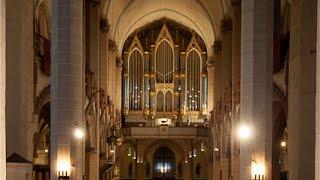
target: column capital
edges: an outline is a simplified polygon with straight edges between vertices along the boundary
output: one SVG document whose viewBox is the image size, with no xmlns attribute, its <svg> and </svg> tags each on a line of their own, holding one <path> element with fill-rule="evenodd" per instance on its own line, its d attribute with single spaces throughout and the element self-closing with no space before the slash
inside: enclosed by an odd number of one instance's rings
<svg viewBox="0 0 320 180">
<path fill-rule="evenodd" d="M 233 25 L 233 23 L 231 19 L 225 19 L 221 20 L 221 32 L 228 32 L 232 31 Z"/>
<path fill-rule="evenodd" d="M 214 58 L 213 57 L 209 57 L 207 60 L 206 64 L 207 70 L 209 70 L 213 69 L 214 65 Z"/>
<path fill-rule="evenodd" d="M 108 23 L 108 19 L 103 18 L 101 19 L 100 20 L 100 24 L 99 25 L 100 31 L 101 33 L 105 33 L 109 32 L 110 26 L 109 21 Z"/>
<path fill-rule="evenodd" d="M 241 6 L 241 4 L 242 0 L 231 0 L 231 3 L 233 7 L 237 7 Z"/>
<path fill-rule="evenodd" d="M 222 49 L 222 42 L 220 41 L 215 41 L 212 47 L 213 47 L 214 54 L 215 53 L 217 53 L 221 51 Z"/>
<path fill-rule="evenodd" d="M 113 40 L 109 39 L 108 42 L 108 50 L 116 51 L 117 47 L 116 42 Z"/>
</svg>

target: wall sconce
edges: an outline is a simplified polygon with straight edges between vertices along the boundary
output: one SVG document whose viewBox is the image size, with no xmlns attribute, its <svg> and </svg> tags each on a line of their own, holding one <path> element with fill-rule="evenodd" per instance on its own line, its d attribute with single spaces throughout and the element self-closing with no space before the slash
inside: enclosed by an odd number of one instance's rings
<svg viewBox="0 0 320 180">
<path fill-rule="evenodd" d="M 115 146 L 114 142 L 111 142 L 110 149 L 110 153 L 115 153 Z"/>
<path fill-rule="evenodd" d="M 264 180 L 265 170 L 265 166 L 263 164 L 259 164 L 255 162 L 253 162 L 252 165 L 252 176 L 253 180 Z"/>
<path fill-rule="evenodd" d="M 280 145 L 281 145 L 282 148 L 285 148 L 287 145 L 286 141 L 281 141 Z"/>
<path fill-rule="evenodd" d="M 252 135 L 252 129 L 248 126 L 249 125 L 244 124 L 240 125 L 237 132 L 239 139 L 244 140 L 249 139 Z"/>
<path fill-rule="evenodd" d="M 75 127 L 73 134 L 76 139 L 81 140 L 84 138 L 84 132 L 82 128 L 77 127 L 76 129 Z"/>
<path fill-rule="evenodd" d="M 214 150 L 215 152 L 219 152 L 219 148 L 217 147 L 215 147 Z"/>
<path fill-rule="evenodd" d="M 129 147 L 128 150 L 128 156 L 130 157 L 132 153 L 131 152 L 131 147 Z"/>
<path fill-rule="evenodd" d="M 196 157 L 197 156 L 197 152 L 196 149 L 193 149 L 193 157 Z"/>
<path fill-rule="evenodd" d="M 189 158 L 192 158 L 192 151 L 189 151 Z"/>
<path fill-rule="evenodd" d="M 136 152 L 134 150 L 132 159 L 134 159 L 135 161 L 136 157 Z"/>
<path fill-rule="evenodd" d="M 143 157 L 139 156 L 137 158 L 137 163 L 141 163 L 142 165 L 143 161 Z"/>
<path fill-rule="evenodd" d="M 200 146 L 202 147 L 200 148 L 203 153 L 205 151 L 204 147 L 204 143 L 202 141 Z"/>
<path fill-rule="evenodd" d="M 71 166 L 69 162 L 67 161 L 58 161 L 57 166 L 57 171 L 58 179 L 61 180 L 69 179 L 71 170 Z"/>
<path fill-rule="evenodd" d="M 188 159 L 189 158 L 185 157 L 185 163 L 188 163 Z"/>
</svg>

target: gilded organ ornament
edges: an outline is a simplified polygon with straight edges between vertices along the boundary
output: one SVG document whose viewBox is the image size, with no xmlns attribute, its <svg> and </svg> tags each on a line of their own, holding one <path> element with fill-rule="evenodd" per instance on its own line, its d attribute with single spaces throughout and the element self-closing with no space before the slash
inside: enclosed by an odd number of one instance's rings
<svg viewBox="0 0 320 180">
<path fill-rule="evenodd" d="M 186 124 L 195 123 L 204 123 L 207 118 L 207 94 L 206 51 L 202 44 L 201 38 L 193 32 L 189 30 L 185 30 L 179 35 L 177 30 L 172 30 L 178 27 L 171 22 L 163 22 L 161 28 L 157 23 L 153 30 L 152 27 L 137 32 L 128 40 L 124 47 L 123 58 L 123 106 L 126 124 L 137 125 L 159 125 L 155 122 L 171 122 L 163 124 L 175 126 L 178 121 Z M 154 37 L 154 32 L 158 32 L 157 38 L 151 38 L 147 37 L 149 33 L 143 31 L 151 31 Z M 166 119 L 166 121 L 161 120 Z"/>
</svg>

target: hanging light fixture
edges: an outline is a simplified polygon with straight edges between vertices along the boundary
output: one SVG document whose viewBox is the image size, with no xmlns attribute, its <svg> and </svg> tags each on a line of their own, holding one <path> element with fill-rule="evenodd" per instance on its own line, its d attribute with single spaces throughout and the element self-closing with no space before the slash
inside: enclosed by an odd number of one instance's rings
<svg viewBox="0 0 320 180">
<path fill-rule="evenodd" d="M 128 150 L 128 155 L 130 158 L 131 154 L 131 147 L 129 147 Z"/>
<path fill-rule="evenodd" d="M 136 152 L 134 150 L 133 154 L 133 158 L 135 161 L 136 157 Z"/>
<path fill-rule="evenodd" d="M 194 147 L 193 152 L 193 157 L 197 157 L 197 151 Z"/>
<path fill-rule="evenodd" d="M 189 158 L 192 158 L 192 151 L 190 149 L 189 154 Z"/>
<path fill-rule="evenodd" d="M 204 152 L 205 151 L 204 147 L 204 143 L 202 141 L 200 147 L 201 145 L 201 151 Z"/>
</svg>

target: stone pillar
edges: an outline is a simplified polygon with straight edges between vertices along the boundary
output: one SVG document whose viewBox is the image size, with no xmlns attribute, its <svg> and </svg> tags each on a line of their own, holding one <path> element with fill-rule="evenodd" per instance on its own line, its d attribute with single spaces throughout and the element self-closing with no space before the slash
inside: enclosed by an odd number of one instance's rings
<svg viewBox="0 0 320 180">
<path fill-rule="evenodd" d="M 0 0 L 0 141 L 2 142 L 0 146 L 0 176 L 4 179 L 6 179 L 6 140 L 5 119 L 5 87 L 6 78 L 5 80 L 6 66 L 6 60 L 5 62 L 6 54 L 5 56 L 6 48 L 6 10 L 5 12 L 6 3 L 5 5 L 6 0 Z"/>
<path fill-rule="evenodd" d="M 219 102 L 221 105 L 221 93 L 222 89 L 221 78 L 222 69 L 221 60 L 221 49 L 222 51 L 221 41 L 215 41 L 213 46 L 214 56 L 214 105 L 213 120 L 216 121 L 217 119 L 217 113 L 215 112 L 220 112 L 220 107 Z M 214 151 L 213 160 L 213 178 L 214 180 L 222 178 L 220 176 L 221 168 L 220 157 L 219 155 L 217 159 L 217 155 L 221 152 L 218 152 Z M 213 149 L 217 146 L 216 142 L 220 142 L 220 138 L 214 137 L 213 141 L 214 141 Z"/>
<path fill-rule="evenodd" d="M 316 135 L 315 140 L 316 138 L 315 161 L 315 180 L 320 180 L 320 53 L 317 53 L 316 70 L 316 111 L 315 109 L 316 115 Z M 317 8 L 317 52 L 320 52 L 320 4 L 318 1 Z"/>
<path fill-rule="evenodd" d="M 86 37 L 89 39 L 86 39 L 87 43 L 86 52 L 89 52 L 86 55 L 86 64 L 93 73 L 96 83 L 96 89 L 99 90 L 100 88 L 100 70 L 99 47 L 99 6 L 96 2 L 90 1 L 86 1 L 86 6 L 87 10 L 86 13 L 88 13 L 86 17 Z M 96 96 L 98 103 L 95 104 L 97 117 L 96 115 L 95 119 L 95 123 L 93 123 L 95 126 L 95 132 L 91 132 L 96 134 L 93 136 L 96 137 L 94 142 L 95 150 L 89 153 L 88 152 L 89 160 L 89 168 L 89 172 L 88 176 L 90 180 L 99 180 L 99 165 L 100 145 L 99 141 L 100 129 L 99 125 L 100 125 L 99 121 L 100 115 L 100 105 L 99 101 L 100 97 L 99 92 L 97 92 Z"/>
<path fill-rule="evenodd" d="M 306 1 L 292 1 L 290 7 L 290 44 L 288 68 L 289 68 L 288 87 L 288 147 L 289 169 L 289 180 L 311 179 L 315 179 L 315 154 L 319 154 L 315 150 L 315 121 L 317 113 L 315 99 L 316 101 L 316 55 L 320 52 L 316 52 L 317 24 L 317 0 L 310 0 Z"/>
<path fill-rule="evenodd" d="M 258 1 L 254 0 L 247 0 L 242 2 L 241 48 L 241 100 L 240 123 L 248 125 L 252 130 L 252 136 L 248 139 L 240 141 L 240 180 L 245 180 L 252 179 L 251 169 L 254 164 L 254 160 L 259 166 L 265 166 L 265 180 L 269 180 L 273 177 L 271 176 L 272 154 L 272 87 L 273 37 L 273 1 L 267 0 L 262 0 Z"/>
<path fill-rule="evenodd" d="M 214 59 L 212 58 L 208 58 L 207 63 L 207 72 L 208 74 L 207 78 L 208 76 L 207 82 L 208 80 L 208 100 L 207 98 L 208 104 L 208 113 L 209 115 L 212 110 L 213 110 L 214 102 L 214 86 L 215 88 L 214 81 Z M 211 118 L 213 118 L 212 116 Z"/>
<path fill-rule="evenodd" d="M 115 86 L 116 90 L 115 99 L 115 107 L 117 110 L 121 110 L 122 96 L 121 92 L 122 90 L 122 59 L 119 57 L 116 58 L 115 73 Z"/>
<path fill-rule="evenodd" d="M 33 21 L 34 12 L 33 3 L 27 0 L 6 0 L 6 26 L 1 26 L 1 28 L 6 28 L 6 95 L 2 97 L 6 98 L 6 139 L 7 137 L 6 149 L 7 157 L 15 153 L 16 153 L 28 160 L 31 161 L 33 157 L 33 137 L 34 133 L 33 124 L 34 101 L 33 97 L 34 87 L 33 85 L 34 81 L 34 51 L 33 40 L 34 36 L 33 31 L 34 26 Z"/>
<path fill-rule="evenodd" d="M 232 28 L 232 20 L 226 19 L 221 21 L 221 25 L 222 45 L 222 78 L 221 76 L 222 82 L 222 92 L 221 96 L 223 97 L 224 95 L 223 93 L 225 89 L 231 85 L 232 81 L 232 35 L 233 37 Z"/>
<path fill-rule="evenodd" d="M 221 49 L 222 49 L 221 45 L 221 41 L 215 41 L 213 46 L 214 52 L 214 85 L 215 83 L 214 90 L 214 103 L 221 102 L 221 88 L 222 90 L 221 81 L 221 71 L 222 67 L 221 62 Z M 216 106 L 216 104 L 213 105 Z"/>
<path fill-rule="evenodd" d="M 236 131 L 237 124 L 239 120 L 239 116 L 237 115 L 238 111 L 239 101 L 239 97 L 237 93 L 239 92 L 240 75 L 241 59 L 241 0 L 232 0 L 233 12 L 233 26 L 232 24 L 233 30 L 233 45 L 232 68 L 232 120 L 231 124 L 232 128 L 231 133 L 231 164 L 232 162 L 231 168 L 231 172 L 232 180 L 238 180 L 239 178 L 239 162 L 238 145 L 238 141 Z"/>
<path fill-rule="evenodd" d="M 83 1 L 75 0 L 64 1 L 60 0 L 52 0 L 52 63 L 51 76 L 52 80 L 51 91 L 52 95 L 51 116 L 51 179 L 53 180 L 57 179 L 57 168 L 59 164 L 69 164 L 72 166 L 70 179 L 78 180 L 83 178 L 83 163 L 84 159 L 83 148 L 83 142 L 74 138 L 72 133 L 75 127 L 79 127 L 83 129 L 84 125 L 83 121 L 84 107 L 84 70 L 83 25 Z"/>
</svg>

